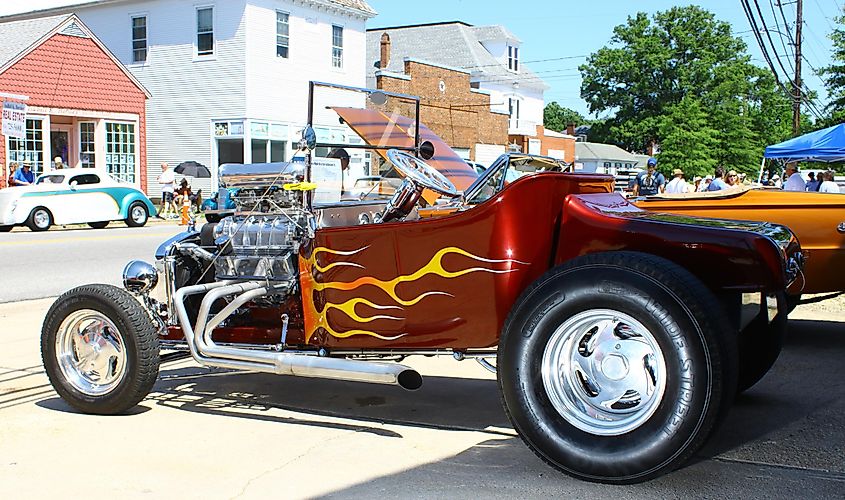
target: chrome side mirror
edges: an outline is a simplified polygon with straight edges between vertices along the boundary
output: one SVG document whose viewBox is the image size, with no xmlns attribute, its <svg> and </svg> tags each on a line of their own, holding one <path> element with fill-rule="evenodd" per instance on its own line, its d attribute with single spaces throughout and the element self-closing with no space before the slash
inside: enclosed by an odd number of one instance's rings
<svg viewBox="0 0 845 500">
<path fill-rule="evenodd" d="M 311 150 L 315 149 L 317 141 L 316 133 L 312 127 L 308 125 L 302 134 L 302 138 L 300 141 L 300 149 L 306 150 Z"/>
</svg>

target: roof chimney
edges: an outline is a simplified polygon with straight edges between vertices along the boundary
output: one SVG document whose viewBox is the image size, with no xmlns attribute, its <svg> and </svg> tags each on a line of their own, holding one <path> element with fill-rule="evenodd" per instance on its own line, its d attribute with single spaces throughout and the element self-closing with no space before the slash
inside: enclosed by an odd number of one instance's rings
<svg viewBox="0 0 845 500">
<path fill-rule="evenodd" d="M 571 122 L 567 123 L 566 130 L 566 134 L 570 135 L 571 136 L 575 136 L 575 132 L 576 124 Z"/>
<path fill-rule="evenodd" d="M 390 52 L 391 44 L 389 35 L 386 32 L 382 34 L 380 44 L 380 54 L 379 69 L 386 69 L 389 63 L 390 57 Z"/>
</svg>

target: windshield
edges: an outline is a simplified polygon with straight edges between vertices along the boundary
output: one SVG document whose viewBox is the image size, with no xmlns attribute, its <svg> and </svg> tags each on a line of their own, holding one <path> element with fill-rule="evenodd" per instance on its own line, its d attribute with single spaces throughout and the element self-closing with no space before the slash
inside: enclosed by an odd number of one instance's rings
<svg viewBox="0 0 845 500">
<path fill-rule="evenodd" d="M 524 176 L 542 172 L 564 172 L 567 166 L 561 161 L 546 157 L 522 155 L 502 155 L 467 191 L 467 204 L 478 204 L 484 202 L 512 182 Z"/>
<path fill-rule="evenodd" d="M 62 175 L 50 174 L 52 175 L 43 175 L 37 180 L 36 184 L 61 184 L 64 180 L 65 177 Z"/>
</svg>

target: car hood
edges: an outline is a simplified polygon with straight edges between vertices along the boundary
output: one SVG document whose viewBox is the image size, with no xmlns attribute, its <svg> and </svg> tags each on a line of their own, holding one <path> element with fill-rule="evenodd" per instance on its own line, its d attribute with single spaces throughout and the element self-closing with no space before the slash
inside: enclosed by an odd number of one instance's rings
<svg viewBox="0 0 845 500">
<path fill-rule="evenodd" d="M 354 108 L 332 107 L 349 127 L 365 141 L 367 145 L 375 146 L 414 147 L 415 120 L 396 114 L 389 115 L 377 110 Z M 420 142 L 429 141 L 434 145 L 434 157 L 425 161 L 435 168 L 452 182 L 459 191 L 463 191 L 475 181 L 479 175 L 436 134 L 420 122 Z M 386 159 L 386 150 L 377 150 L 378 154 Z"/>
</svg>

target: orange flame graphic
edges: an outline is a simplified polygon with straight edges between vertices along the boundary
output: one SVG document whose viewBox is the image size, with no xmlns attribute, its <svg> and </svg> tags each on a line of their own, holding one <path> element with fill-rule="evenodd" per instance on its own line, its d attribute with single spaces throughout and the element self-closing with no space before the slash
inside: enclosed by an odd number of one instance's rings
<svg viewBox="0 0 845 500">
<path fill-rule="evenodd" d="M 314 249 L 309 259 L 300 258 L 300 269 L 306 325 L 306 343 L 319 328 L 323 328 L 331 335 L 337 338 L 345 338 L 357 335 L 366 335 L 385 340 L 394 340 L 407 335 L 384 336 L 372 331 L 360 329 L 338 332 L 329 325 L 325 315 L 332 309 L 339 310 L 358 323 L 367 323 L 377 320 L 401 320 L 405 318 L 383 314 L 368 316 L 360 316 L 356 311 L 356 307 L 362 304 L 378 310 L 403 310 L 403 307 L 391 305 L 380 305 L 362 298 L 355 298 L 340 304 L 328 303 L 322 311 L 318 311 L 313 301 L 313 291 L 335 290 L 350 291 L 367 285 L 374 286 L 381 290 L 400 306 L 411 307 L 427 297 L 437 295 L 452 297 L 449 293 L 441 291 L 429 291 L 410 298 L 401 298 L 395 290 L 400 284 L 416 281 L 428 275 L 434 275 L 450 279 L 477 272 L 504 274 L 516 271 L 512 266 L 517 265 L 527 265 L 527 263 L 512 259 L 487 259 L 473 254 L 457 247 L 447 247 L 436 252 L 429 262 L 413 273 L 399 276 L 387 281 L 365 276 L 350 282 L 333 282 L 319 283 L 313 276 L 313 270 L 324 272 L 339 266 L 365 268 L 358 263 L 341 261 L 322 266 L 317 261 L 318 255 L 322 253 L 350 257 L 367 249 L 367 247 L 352 251 L 340 251 L 322 247 Z M 499 265 L 507 264 L 509 269 L 499 269 L 477 266 L 454 271 L 446 270 L 442 263 L 443 258 L 451 254 L 458 254 L 482 263 Z"/>
</svg>

